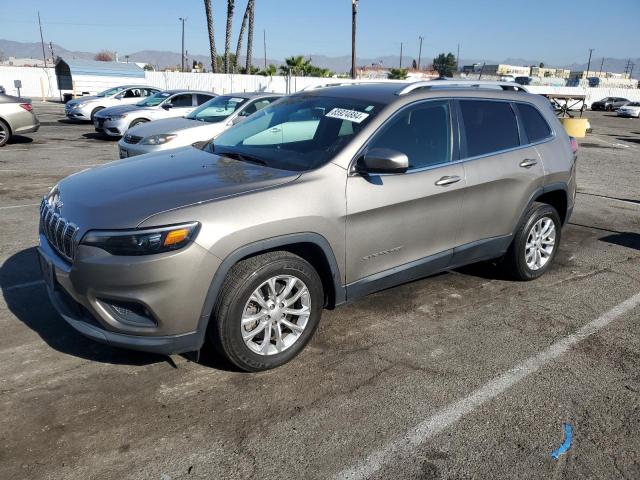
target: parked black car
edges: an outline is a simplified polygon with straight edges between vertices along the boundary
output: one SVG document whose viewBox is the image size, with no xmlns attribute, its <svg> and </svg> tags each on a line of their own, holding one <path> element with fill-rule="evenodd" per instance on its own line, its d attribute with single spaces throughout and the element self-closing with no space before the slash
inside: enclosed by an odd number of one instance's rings
<svg viewBox="0 0 640 480">
<path fill-rule="evenodd" d="M 628 99 L 617 97 L 607 97 L 599 101 L 592 103 L 591 108 L 593 110 L 597 110 L 612 111 L 616 109 L 625 105 L 630 102 Z"/>
</svg>

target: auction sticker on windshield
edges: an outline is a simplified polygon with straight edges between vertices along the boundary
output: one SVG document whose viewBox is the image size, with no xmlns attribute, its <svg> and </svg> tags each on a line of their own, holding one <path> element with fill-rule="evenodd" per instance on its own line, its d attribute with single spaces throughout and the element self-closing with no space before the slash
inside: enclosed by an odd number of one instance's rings
<svg viewBox="0 0 640 480">
<path fill-rule="evenodd" d="M 353 110 L 337 108 L 333 108 L 330 112 L 326 114 L 326 117 L 339 119 L 341 120 L 345 120 L 356 123 L 360 123 L 366 119 L 370 114 L 366 113 Z"/>
</svg>

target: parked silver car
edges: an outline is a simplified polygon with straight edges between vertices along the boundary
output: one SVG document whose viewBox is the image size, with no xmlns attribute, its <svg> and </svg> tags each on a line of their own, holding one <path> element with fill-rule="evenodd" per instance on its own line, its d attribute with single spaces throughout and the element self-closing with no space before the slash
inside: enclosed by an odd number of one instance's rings
<svg viewBox="0 0 640 480">
<path fill-rule="evenodd" d="M 110 136 L 120 137 L 129 129 L 137 125 L 159 119 L 181 117 L 187 115 L 199 106 L 215 97 L 214 93 L 208 92 L 185 90 L 169 90 L 160 92 L 134 105 L 117 106 L 105 109 L 97 113 L 94 118 L 94 125 L 96 130 Z"/>
<path fill-rule="evenodd" d="M 12 136 L 36 132 L 40 126 L 40 122 L 34 113 L 30 99 L 0 94 L 0 148 L 8 142 Z"/>
<path fill-rule="evenodd" d="M 40 206 L 40 263 L 51 300 L 64 319 L 84 335 L 112 345 L 170 354 L 200 349 L 207 340 L 239 367 L 251 371 L 276 367 L 294 358 L 312 337 L 324 307 L 331 308 L 381 289 L 477 261 L 494 260 L 516 279 L 533 280 L 549 270 L 558 251 L 563 227 L 572 213 L 576 190 L 575 165 L 578 145 L 565 132 L 545 98 L 520 91 L 503 91 L 486 88 L 433 88 L 433 81 L 410 84 L 387 83 L 320 88 L 292 95 L 266 107 L 201 148 L 187 147 L 123 160 L 72 175 L 53 187 Z"/>
<path fill-rule="evenodd" d="M 120 158 L 186 146 L 194 143 L 213 139 L 227 129 L 280 98 L 280 95 L 271 93 L 232 93 L 232 94 L 215 97 L 202 105 L 184 117 L 157 120 L 130 128 L 119 142 L 119 152 Z"/>
<path fill-rule="evenodd" d="M 70 119 L 88 121 L 92 121 L 96 113 L 105 108 L 118 105 L 128 105 L 140 102 L 143 98 L 148 97 L 160 91 L 158 88 L 142 85 L 124 85 L 105 90 L 94 96 L 86 96 L 71 100 L 65 104 L 65 114 Z"/>
</svg>

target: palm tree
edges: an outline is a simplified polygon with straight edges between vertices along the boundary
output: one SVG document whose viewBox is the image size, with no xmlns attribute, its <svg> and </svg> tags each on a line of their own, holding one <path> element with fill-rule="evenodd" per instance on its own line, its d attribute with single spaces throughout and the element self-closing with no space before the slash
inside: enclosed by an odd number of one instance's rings
<svg viewBox="0 0 640 480">
<path fill-rule="evenodd" d="M 248 37 L 247 44 L 246 70 L 251 72 L 251 66 L 253 50 L 253 40 L 254 22 L 255 0 L 249 0 L 247 8 L 250 8 L 249 17 Z"/>
<path fill-rule="evenodd" d="M 230 73 L 230 57 L 231 43 L 232 29 L 234 6 L 234 0 L 227 0 L 227 20 L 226 27 L 225 48 L 224 65 L 224 69 L 225 73 Z"/>
<path fill-rule="evenodd" d="M 277 74 L 277 67 L 273 64 L 268 64 L 270 65 L 266 68 L 258 72 L 258 75 L 267 76 L 273 76 Z"/>
<path fill-rule="evenodd" d="M 238 65 L 240 57 L 242 45 L 242 41 L 246 27 L 250 12 L 251 0 L 249 0 L 246 7 L 242 22 L 240 31 L 238 37 L 237 45 L 236 50 L 236 55 L 234 64 L 235 68 L 234 70 L 237 72 L 239 67 Z"/>
<path fill-rule="evenodd" d="M 213 15 L 212 11 L 211 0 L 204 0 L 204 2 L 207 20 L 207 25 L 209 38 L 210 48 L 211 62 L 212 72 L 217 74 L 217 55 L 215 43 L 214 30 Z"/>
<path fill-rule="evenodd" d="M 293 75 L 295 76 L 303 74 L 308 67 L 310 62 L 302 56 L 293 56 L 285 59 L 285 65 L 281 65 L 280 68 L 281 72 L 286 75 Z"/>
</svg>

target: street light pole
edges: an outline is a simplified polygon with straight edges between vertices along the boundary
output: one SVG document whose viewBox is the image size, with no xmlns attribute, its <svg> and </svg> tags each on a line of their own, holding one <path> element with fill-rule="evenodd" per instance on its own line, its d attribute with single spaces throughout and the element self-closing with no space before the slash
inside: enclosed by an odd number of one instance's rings
<svg viewBox="0 0 640 480">
<path fill-rule="evenodd" d="M 187 18 L 185 17 L 181 17 L 180 16 L 179 21 L 181 21 L 182 27 L 182 33 L 181 60 L 181 71 L 184 72 L 185 66 L 185 36 L 184 38 L 185 32 L 185 22 Z"/>
<path fill-rule="evenodd" d="M 592 54 L 594 50 L 595 49 L 591 49 L 593 48 L 589 49 L 589 56 L 587 68 L 587 77 L 589 76 L 590 66 L 591 62 Z"/>
<path fill-rule="evenodd" d="M 38 13 L 38 19 L 40 34 L 41 38 L 41 42 L 43 58 L 45 69 L 47 66 L 47 62 L 44 44 L 42 29 L 40 15 L 39 10 Z"/>
<path fill-rule="evenodd" d="M 402 65 L 403 49 L 403 42 L 401 42 L 400 45 L 400 53 L 399 68 L 402 69 Z"/>
<path fill-rule="evenodd" d="M 352 47 L 351 70 L 351 75 L 352 79 L 356 79 L 356 21 L 358 0 L 352 0 Z"/>
<path fill-rule="evenodd" d="M 420 70 L 421 62 L 421 54 L 423 41 L 423 37 L 421 36 L 419 36 L 419 52 L 417 65 L 417 69 Z"/>
</svg>

